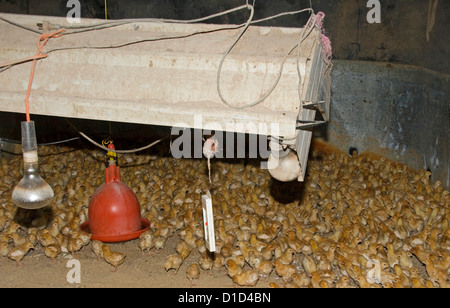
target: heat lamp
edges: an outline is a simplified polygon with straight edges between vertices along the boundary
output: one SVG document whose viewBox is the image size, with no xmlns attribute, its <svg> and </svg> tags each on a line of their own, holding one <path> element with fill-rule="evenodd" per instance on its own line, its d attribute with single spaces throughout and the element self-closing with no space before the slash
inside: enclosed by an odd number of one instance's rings
<svg viewBox="0 0 450 308">
<path fill-rule="evenodd" d="M 52 202 L 54 196 L 54 192 L 47 182 L 38 174 L 39 167 L 38 160 L 37 145 L 34 121 L 26 121 L 21 122 L 22 144 L 24 171 L 24 175 L 20 182 L 15 187 L 12 194 L 12 200 L 14 204 L 21 208 L 31 210 L 42 208 L 48 205 Z"/>
</svg>

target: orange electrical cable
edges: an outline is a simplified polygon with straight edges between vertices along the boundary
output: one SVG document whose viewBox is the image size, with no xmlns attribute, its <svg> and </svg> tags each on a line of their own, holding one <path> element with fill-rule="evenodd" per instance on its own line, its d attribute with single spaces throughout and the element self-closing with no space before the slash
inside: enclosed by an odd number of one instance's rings
<svg viewBox="0 0 450 308">
<path fill-rule="evenodd" d="M 43 54 L 43 48 L 50 38 L 57 38 L 62 36 L 62 32 L 66 30 L 65 29 L 61 29 L 57 31 L 52 33 L 45 33 L 40 36 L 37 42 L 38 53 L 34 57 L 31 70 L 29 83 L 28 86 L 25 105 L 26 105 L 26 118 L 27 122 L 30 122 L 29 105 L 29 99 L 34 76 L 35 69 L 37 61 L 38 60 L 48 56 L 45 54 Z"/>
</svg>

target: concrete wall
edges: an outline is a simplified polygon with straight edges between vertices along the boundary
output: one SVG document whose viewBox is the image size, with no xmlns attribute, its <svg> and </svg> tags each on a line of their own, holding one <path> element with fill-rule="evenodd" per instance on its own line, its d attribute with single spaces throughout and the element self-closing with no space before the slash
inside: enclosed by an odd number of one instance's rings
<svg viewBox="0 0 450 308">
<path fill-rule="evenodd" d="M 450 76 L 417 67 L 410 66 L 356 61 L 335 61 L 332 74 L 331 116 L 328 125 L 316 131 L 330 143 L 343 150 L 355 147 L 361 152 L 369 152 L 380 154 L 393 160 L 407 163 L 415 169 L 427 169 L 431 171 L 433 180 L 440 180 L 446 187 L 450 187 L 450 106 L 449 102 L 450 90 Z"/>
</svg>

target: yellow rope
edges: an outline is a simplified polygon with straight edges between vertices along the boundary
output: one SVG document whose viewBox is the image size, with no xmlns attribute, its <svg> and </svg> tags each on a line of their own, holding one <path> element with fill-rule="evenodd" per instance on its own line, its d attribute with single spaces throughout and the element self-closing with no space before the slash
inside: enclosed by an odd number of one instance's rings
<svg viewBox="0 0 450 308">
<path fill-rule="evenodd" d="M 104 1 L 105 11 L 105 19 L 107 20 L 108 19 L 107 16 L 107 0 Z"/>
</svg>

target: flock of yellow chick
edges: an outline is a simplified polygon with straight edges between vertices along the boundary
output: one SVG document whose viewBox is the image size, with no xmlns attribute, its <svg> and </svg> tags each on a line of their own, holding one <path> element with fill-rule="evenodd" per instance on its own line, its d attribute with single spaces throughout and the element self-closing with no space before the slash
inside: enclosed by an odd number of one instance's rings
<svg viewBox="0 0 450 308">
<path fill-rule="evenodd" d="M 449 192 L 443 189 L 440 182 L 431 183 L 429 171 L 411 171 L 406 165 L 380 158 L 363 155 L 352 157 L 344 153 L 313 150 L 308 167 L 308 174 L 305 183 L 280 183 L 272 179 L 267 171 L 259 169 L 259 162 L 249 161 L 248 163 L 214 160 L 211 166 L 212 186 L 208 180 L 205 160 L 187 160 L 145 155 L 131 155 L 119 157 L 122 179 L 136 194 L 141 204 L 142 216 L 151 221 L 150 229 L 141 235 L 136 244 L 143 252 L 164 249 L 168 238 L 178 234 L 179 242 L 162 266 L 169 272 L 177 272 L 186 259 L 194 255 L 198 260 L 191 261 L 185 274 L 192 285 L 203 272 L 222 271 L 238 286 L 299 287 L 449 287 L 450 253 Z M 30 250 L 43 248 L 45 255 L 52 259 L 63 253 L 75 253 L 89 244 L 94 253 L 116 268 L 124 262 L 126 256 L 121 252 L 111 251 L 110 246 L 98 241 L 91 241 L 90 234 L 81 231 L 79 225 L 88 219 L 89 198 L 104 181 L 103 153 L 99 151 L 73 149 L 66 147 L 41 147 L 40 152 L 42 174 L 55 190 L 55 199 L 51 208 L 39 211 L 21 211 L 10 200 L 11 190 L 21 177 L 21 156 L 2 164 L 0 170 L 1 205 L 0 210 L 0 256 L 7 257 L 20 263 Z M 201 197 L 208 189 L 212 193 L 217 253 L 208 252 L 204 243 Z"/>
</svg>

